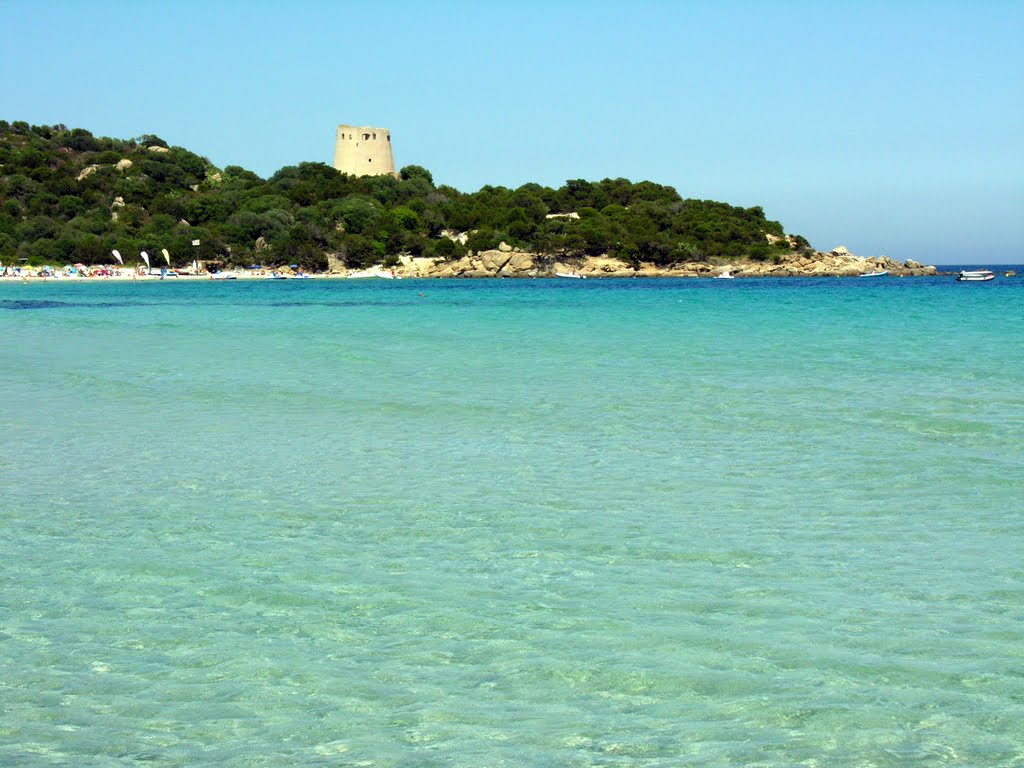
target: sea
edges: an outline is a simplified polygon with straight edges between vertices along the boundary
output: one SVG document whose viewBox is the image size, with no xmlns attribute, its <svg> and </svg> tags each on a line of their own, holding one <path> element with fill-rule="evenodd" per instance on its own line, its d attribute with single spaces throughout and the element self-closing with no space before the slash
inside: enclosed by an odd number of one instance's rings
<svg viewBox="0 0 1024 768">
<path fill-rule="evenodd" d="M 1024 268 L 988 283 L 958 283 L 950 275 L 911 278 L 162 281 L 0 281 L 0 766 L 127 766 L 609 767 L 1024 767 Z"/>
</svg>

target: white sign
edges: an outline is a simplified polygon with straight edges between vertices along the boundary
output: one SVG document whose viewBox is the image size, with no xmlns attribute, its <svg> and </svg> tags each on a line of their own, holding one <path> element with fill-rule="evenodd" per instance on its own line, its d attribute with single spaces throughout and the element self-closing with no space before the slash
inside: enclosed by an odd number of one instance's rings
<svg viewBox="0 0 1024 768">
<path fill-rule="evenodd" d="M 192 245 L 195 246 L 199 246 L 200 244 L 200 240 L 197 239 L 192 241 Z"/>
</svg>

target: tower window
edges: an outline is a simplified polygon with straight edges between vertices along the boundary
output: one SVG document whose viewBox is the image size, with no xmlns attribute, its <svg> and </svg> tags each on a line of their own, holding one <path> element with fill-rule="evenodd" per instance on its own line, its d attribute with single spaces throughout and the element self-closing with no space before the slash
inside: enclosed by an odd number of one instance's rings
<svg viewBox="0 0 1024 768">
<path fill-rule="evenodd" d="M 363 140 L 366 141 L 370 139 L 370 134 L 368 133 L 364 133 L 362 136 Z"/>
</svg>

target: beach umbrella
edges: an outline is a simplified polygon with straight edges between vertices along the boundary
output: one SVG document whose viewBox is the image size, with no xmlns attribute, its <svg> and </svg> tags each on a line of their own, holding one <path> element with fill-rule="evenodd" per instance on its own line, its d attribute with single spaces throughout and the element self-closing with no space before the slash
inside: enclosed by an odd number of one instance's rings
<svg viewBox="0 0 1024 768">
<path fill-rule="evenodd" d="M 170 257 L 168 252 L 165 248 L 160 250 L 168 266 L 171 266 L 171 262 Z"/>
<path fill-rule="evenodd" d="M 117 261 L 118 263 L 123 265 L 123 260 L 119 251 L 115 249 L 116 250 L 112 250 L 112 254 Z"/>
<path fill-rule="evenodd" d="M 150 267 L 150 262 L 148 254 L 145 251 L 141 251 L 140 254 L 147 267 Z"/>
</svg>

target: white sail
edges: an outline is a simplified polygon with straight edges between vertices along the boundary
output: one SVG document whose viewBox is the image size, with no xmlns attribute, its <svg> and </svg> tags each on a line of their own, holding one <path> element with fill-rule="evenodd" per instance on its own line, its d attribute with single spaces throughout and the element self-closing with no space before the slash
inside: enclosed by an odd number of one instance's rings
<svg viewBox="0 0 1024 768">
<path fill-rule="evenodd" d="M 117 261 L 118 263 L 123 265 L 123 260 L 119 251 L 115 249 L 116 250 L 112 250 L 112 254 Z"/>
<path fill-rule="evenodd" d="M 144 251 L 143 250 L 140 254 L 147 267 L 150 267 L 150 262 L 148 254 Z"/>
<path fill-rule="evenodd" d="M 160 250 L 168 266 L 171 266 L 171 262 L 170 257 L 168 252 L 165 248 Z"/>
</svg>

